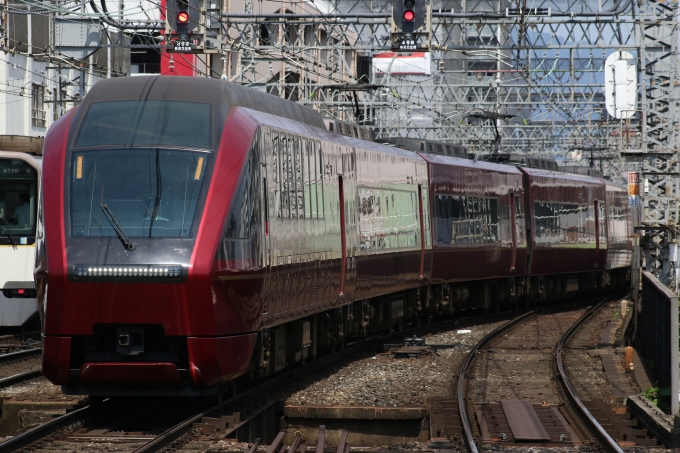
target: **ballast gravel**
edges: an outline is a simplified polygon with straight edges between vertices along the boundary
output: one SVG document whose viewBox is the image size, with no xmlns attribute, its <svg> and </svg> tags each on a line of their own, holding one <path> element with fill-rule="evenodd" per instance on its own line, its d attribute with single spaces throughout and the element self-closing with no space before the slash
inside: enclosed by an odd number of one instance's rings
<svg viewBox="0 0 680 453">
<path fill-rule="evenodd" d="M 61 387 L 53 384 L 43 377 L 37 378 L 25 381 L 18 384 L 6 387 L 0 389 L 0 399 L 5 400 L 10 399 L 14 401 L 58 402 L 72 402 L 76 403 L 87 398 L 82 396 L 66 395 L 62 393 Z"/>
<path fill-rule="evenodd" d="M 374 353 L 367 351 L 346 357 L 328 366 L 308 374 L 301 373 L 300 377 L 279 388 L 272 396 L 278 400 L 284 400 L 286 405 L 333 406 L 419 407 L 423 407 L 429 397 L 441 396 L 450 397 L 454 395 L 454 383 L 463 361 L 470 350 L 480 339 L 506 321 L 466 327 L 460 330 L 470 332 L 458 333 L 458 329 L 425 336 L 426 344 L 454 345 L 452 349 L 434 350 L 431 354 L 416 358 L 394 359 L 391 353 Z"/>
</svg>

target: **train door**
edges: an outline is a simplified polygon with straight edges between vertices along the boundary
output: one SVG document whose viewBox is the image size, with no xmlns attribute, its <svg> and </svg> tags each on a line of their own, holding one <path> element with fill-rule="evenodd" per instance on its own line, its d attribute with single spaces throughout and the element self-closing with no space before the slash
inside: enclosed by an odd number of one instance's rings
<svg viewBox="0 0 680 453">
<path fill-rule="evenodd" d="M 595 244 L 594 263 L 594 267 L 597 268 L 599 264 L 600 246 L 600 207 L 601 201 L 597 200 L 594 200 L 595 227 Z"/>
<path fill-rule="evenodd" d="M 355 159 L 355 152 L 354 148 L 338 146 L 338 185 L 340 210 L 339 215 L 342 252 L 341 256 L 340 295 L 346 297 L 351 300 L 354 290 L 356 275 L 356 261 L 358 237 L 357 222 Z"/>
<path fill-rule="evenodd" d="M 420 278 L 423 278 L 424 274 L 425 254 L 425 234 L 424 211 L 423 206 L 422 185 L 418 183 L 418 197 L 420 228 L 421 255 L 420 261 L 419 274 Z"/>
<path fill-rule="evenodd" d="M 272 144 L 270 131 L 263 128 L 261 132 L 260 142 L 261 152 L 260 151 L 262 170 L 262 182 L 261 199 L 263 226 L 263 265 L 265 275 L 262 308 L 262 313 L 268 313 L 271 296 L 273 292 L 272 267 L 272 257 L 270 233 L 269 202 L 269 188 L 268 183 L 269 169 L 267 163 L 267 155 L 272 152 L 271 148 Z"/>
<path fill-rule="evenodd" d="M 518 240 L 517 233 L 517 208 L 516 204 L 518 201 L 515 195 L 512 192 L 510 195 L 511 225 L 512 235 L 512 250 L 510 267 L 510 271 L 514 271 L 516 267 L 517 253 L 517 244 Z"/>
<path fill-rule="evenodd" d="M 338 177 L 339 203 L 340 213 L 341 255 L 341 263 L 340 284 L 339 295 L 343 296 L 345 292 L 345 286 L 347 263 L 347 244 L 345 210 L 345 196 L 343 175 L 341 173 Z"/>
</svg>

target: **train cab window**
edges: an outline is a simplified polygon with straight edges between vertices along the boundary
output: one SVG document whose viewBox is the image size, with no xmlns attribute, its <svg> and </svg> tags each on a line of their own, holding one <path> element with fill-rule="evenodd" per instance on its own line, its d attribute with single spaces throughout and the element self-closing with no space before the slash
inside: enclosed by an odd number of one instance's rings
<svg viewBox="0 0 680 453">
<path fill-rule="evenodd" d="M 80 127 L 75 144 L 75 148 L 107 146 L 138 146 L 161 145 L 176 147 L 201 148 L 211 148 L 211 106 L 205 103 L 165 100 L 128 100 L 100 102 L 91 104 Z"/>
<path fill-rule="evenodd" d="M 190 237 L 195 223 L 210 159 L 209 153 L 151 148 L 128 148 L 73 152 L 71 166 L 70 195 L 71 235 L 88 237 L 117 236 L 110 220 L 102 213 L 106 205 L 127 236 L 155 238 L 164 237 Z"/>
<path fill-rule="evenodd" d="M 500 242 L 498 218 L 498 199 L 494 198 L 436 194 L 435 199 L 436 236 L 437 246 L 452 246 L 495 243 Z"/>
<path fill-rule="evenodd" d="M 37 170 L 21 159 L 0 159 L 0 244 L 31 244 L 35 242 L 37 200 Z"/>
</svg>

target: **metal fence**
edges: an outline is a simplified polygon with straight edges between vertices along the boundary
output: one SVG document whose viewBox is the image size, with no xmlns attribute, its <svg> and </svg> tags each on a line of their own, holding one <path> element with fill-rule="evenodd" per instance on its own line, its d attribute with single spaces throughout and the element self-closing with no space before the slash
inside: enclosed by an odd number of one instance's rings
<svg viewBox="0 0 680 453">
<path fill-rule="evenodd" d="M 678 296 L 671 291 L 654 276 L 650 272 L 642 271 L 642 298 L 638 323 L 638 337 L 641 341 L 641 352 L 650 365 L 659 387 L 671 387 L 671 414 L 678 414 L 678 381 L 679 377 L 678 366 L 678 335 L 679 331 L 678 310 Z"/>
</svg>

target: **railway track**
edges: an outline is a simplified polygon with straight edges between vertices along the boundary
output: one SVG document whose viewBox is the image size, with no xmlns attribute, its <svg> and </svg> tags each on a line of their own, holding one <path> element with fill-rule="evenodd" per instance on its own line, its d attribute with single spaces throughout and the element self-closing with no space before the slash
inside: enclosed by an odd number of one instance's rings
<svg viewBox="0 0 680 453">
<path fill-rule="evenodd" d="M 40 362 L 41 348 L 35 347 L 30 349 L 26 349 L 0 354 L 0 388 L 16 384 L 25 380 L 35 378 L 41 376 L 41 364 Z"/>
<path fill-rule="evenodd" d="M 458 382 L 457 401 L 463 437 L 470 453 L 478 453 L 477 441 L 522 445 L 561 446 L 596 443 L 609 452 L 622 452 L 621 448 L 590 412 L 585 403 L 581 401 L 569 379 L 564 362 L 565 347 L 578 329 L 607 302 L 603 302 L 594 309 L 542 314 L 530 312 L 515 318 L 484 337 L 469 353 L 460 371 Z M 482 376 L 476 389 L 465 377 L 475 373 Z M 503 368 L 506 378 L 497 379 L 498 369 Z M 524 370 L 520 372 L 513 362 L 519 363 Z M 473 401 L 490 401 L 497 402 L 473 404 Z M 535 402 L 538 395 L 543 403 Z"/>
<path fill-rule="evenodd" d="M 269 453 L 278 453 L 284 445 L 272 430 L 275 424 L 272 419 L 274 402 L 261 396 L 300 374 L 330 365 L 347 354 L 352 354 L 378 341 L 387 342 L 409 335 L 419 335 L 458 328 L 481 323 L 501 321 L 512 318 L 510 312 L 491 315 L 471 316 L 424 325 L 407 327 L 399 331 L 374 336 L 346 345 L 343 350 L 320 358 L 301 367 L 293 368 L 244 390 L 233 397 L 218 405 L 198 404 L 176 411 L 179 404 L 174 398 L 168 402 L 158 399 L 142 404 L 138 401 L 113 398 L 75 410 L 19 435 L 0 444 L 0 453 L 25 450 L 34 452 L 49 451 L 55 443 L 62 449 L 78 451 L 80 445 L 101 444 L 102 448 L 116 443 L 116 450 L 139 453 L 158 452 L 173 444 L 173 448 L 204 438 L 226 437 L 238 434 L 239 438 L 254 442 L 259 437 L 262 442 L 267 440 L 271 447 L 279 442 L 279 448 Z M 298 446 L 291 445 L 290 453 L 304 445 L 301 439 Z M 130 406 L 134 407 L 138 416 L 130 416 Z M 156 417 L 155 423 L 150 425 L 147 420 Z M 159 418 L 154 414 L 164 414 L 165 419 Z"/>
<path fill-rule="evenodd" d="M 200 400 L 155 399 L 142 403 L 125 398 L 110 399 L 78 409 L 6 441 L 0 444 L 0 453 L 21 451 L 50 452 L 56 449 L 72 451 L 107 449 L 114 445 L 117 452 L 143 453 L 158 452 L 170 447 L 174 450 L 193 442 L 228 438 L 232 437 L 255 444 L 270 443 L 270 453 L 283 453 L 289 446 L 283 444 L 283 434 L 275 435 L 275 402 L 266 396 L 268 390 L 294 376 L 299 370 L 291 371 L 253 387 L 217 405 L 201 404 Z M 304 453 L 306 447 L 302 438 L 296 439 L 290 447 L 289 453 Z M 346 432 L 337 453 L 346 453 Z"/>
<path fill-rule="evenodd" d="M 344 350 L 309 363 L 305 366 L 292 369 L 259 383 L 218 405 L 193 403 L 189 406 L 178 404 L 176 400 L 154 400 L 143 403 L 122 399 L 111 399 L 79 409 L 0 444 L 0 453 L 12 451 L 51 451 L 54 444 L 72 451 L 79 451 L 79 445 L 101 445 L 102 449 L 115 443 L 116 451 L 143 452 L 158 452 L 168 448 L 179 449 L 188 444 L 232 436 L 250 442 L 260 441 L 274 445 L 277 441 L 273 431 L 273 401 L 261 397 L 282 383 L 294 378 L 299 374 L 312 372 L 314 369 L 330 365 L 344 355 L 353 353 L 377 341 L 388 342 L 394 338 L 414 334 L 419 335 L 458 328 L 483 322 L 509 321 L 477 344 L 468 356 L 461 370 L 459 382 L 459 401 L 465 402 L 465 376 L 470 370 L 474 359 L 485 346 L 498 338 L 502 333 L 519 329 L 522 324 L 543 316 L 533 311 L 514 319 L 510 313 L 476 316 L 403 329 L 399 332 L 369 338 L 346 346 Z M 579 420 L 573 434 L 581 440 L 595 439 L 594 435 L 583 435 L 581 425 L 585 425 L 585 421 Z M 476 452 L 475 439 L 468 419 L 466 437 Z M 581 317 L 582 311 L 571 315 L 571 322 Z M 561 414 L 563 418 L 571 420 L 575 417 L 570 414 Z M 134 407 L 137 415 L 130 414 L 130 406 Z M 468 412 L 461 403 L 461 415 Z M 572 335 L 576 330 L 575 326 L 567 332 Z M 567 340 L 566 336 L 561 343 L 563 349 Z M 278 450 L 269 453 L 280 453 L 281 444 Z M 569 322 L 560 332 L 573 323 Z M 184 406 L 178 411 L 178 405 Z M 564 317 L 563 313 L 555 316 Z"/>
</svg>

